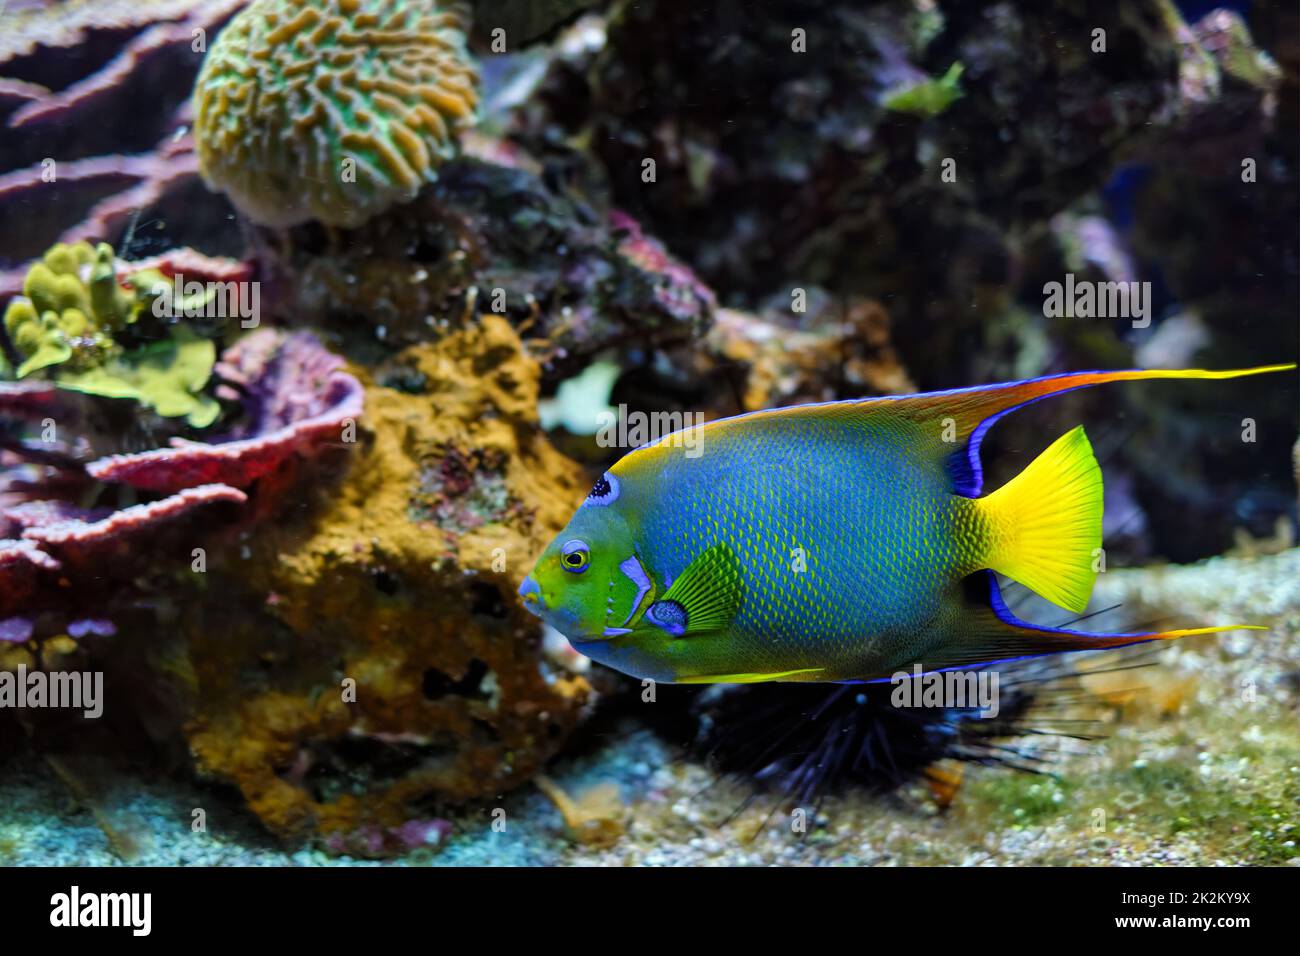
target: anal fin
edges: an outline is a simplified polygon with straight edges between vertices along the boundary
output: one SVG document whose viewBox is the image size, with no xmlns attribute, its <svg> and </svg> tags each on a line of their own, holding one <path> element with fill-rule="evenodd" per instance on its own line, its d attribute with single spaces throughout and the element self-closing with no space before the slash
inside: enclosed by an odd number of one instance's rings
<svg viewBox="0 0 1300 956">
<path fill-rule="evenodd" d="M 1160 640 L 1165 641 L 1191 636 L 1237 630 L 1267 630 L 1259 625 L 1234 624 L 1153 632 L 1114 633 L 1091 633 L 1030 624 L 1017 618 L 1002 599 L 996 576 L 990 571 L 981 571 L 967 580 L 973 593 L 954 622 L 952 639 L 918 661 L 925 672 L 966 667 L 976 667 L 1059 653 L 1111 649 Z"/>
<path fill-rule="evenodd" d="M 807 668 L 783 672 L 771 673 L 746 673 L 690 676 L 678 678 L 677 683 L 688 684 L 720 683 L 737 684 L 747 684 L 765 682 L 800 681 L 816 680 L 815 675 L 822 672 L 824 668 Z"/>
</svg>

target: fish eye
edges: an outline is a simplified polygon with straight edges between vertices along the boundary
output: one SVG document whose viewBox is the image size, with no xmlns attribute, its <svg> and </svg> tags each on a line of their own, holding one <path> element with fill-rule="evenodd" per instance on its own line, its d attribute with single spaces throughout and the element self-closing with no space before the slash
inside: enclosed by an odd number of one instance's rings
<svg viewBox="0 0 1300 956">
<path fill-rule="evenodd" d="M 561 550 L 561 563 L 565 570 L 574 573 L 583 573 L 589 565 L 589 551 L 586 543 L 579 539 L 575 539 L 565 543 Z"/>
</svg>

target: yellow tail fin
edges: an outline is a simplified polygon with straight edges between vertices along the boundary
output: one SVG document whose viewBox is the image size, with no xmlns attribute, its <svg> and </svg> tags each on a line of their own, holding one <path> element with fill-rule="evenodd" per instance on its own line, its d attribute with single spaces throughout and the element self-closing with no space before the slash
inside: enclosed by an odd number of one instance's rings
<svg viewBox="0 0 1300 956">
<path fill-rule="evenodd" d="M 1016 477 L 995 492 L 976 501 L 976 506 L 985 518 L 989 532 L 986 566 L 1014 579 L 1045 598 L 1073 612 L 1082 612 L 1088 603 L 1096 576 L 1095 565 L 1102 538 L 1103 488 L 1101 473 L 1082 425 L 1061 436 Z"/>
</svg>

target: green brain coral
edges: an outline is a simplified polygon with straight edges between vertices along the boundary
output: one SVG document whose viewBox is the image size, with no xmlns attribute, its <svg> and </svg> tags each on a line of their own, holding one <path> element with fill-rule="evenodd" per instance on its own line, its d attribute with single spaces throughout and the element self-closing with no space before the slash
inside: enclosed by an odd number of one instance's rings
<svg viewBox="0 0 1300 956">
<path fill-rule="evenodd" d="M 24 282 L 24 295 L 11 300 L 2 319 L 13 348 L 22 359 L 15 371 L 0 367 L 0 371 L 21 379 L 39 372 L 62 387 L 91 394 L 135 400 L 166 417 L 185 417 L 189 424 L 201 428 L 215 421 L 221 406 L 204 392 L 216 359 L 215 343 L 178 324 L 164 327 L 163 338 L 125 347 L 119 340 L 123 333 L 137 332 L 140 320 L 153 314 L 157 286 L 167 286 L 167 279 L 157 270 L 139 270 L 120 282 L 113 247 L 102 243 L 95 247 L 82 243 L 55 245 L 29 270 Z"/>
<path fill-rule="evenodd" d="M 465 46 L 463 10 L 437 10 L 432 0 L 256 0 L 225 28 L 206 57 L 194 90 L 195 136 L 202 174 L 211 187 L 224 191 L 247 216 L 269 226 L 285 227 L 313 219 L 335 226 L 352 227 L 393 205 L 411 200 L 422 184 L 436 178 L 436 167 L 455 153 L 457 129 L 473 119 L 477 103 L 477 76 Z"/>
</svg>

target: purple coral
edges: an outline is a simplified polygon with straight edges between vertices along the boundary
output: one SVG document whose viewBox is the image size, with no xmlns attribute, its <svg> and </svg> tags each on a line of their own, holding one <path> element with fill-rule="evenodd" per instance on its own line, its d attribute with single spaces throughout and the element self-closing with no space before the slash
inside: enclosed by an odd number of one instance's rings
<svg viewBox="0 0 1300 956">
<path fill-rule="evenodd" d="M 337 403 L 331 392 L 331 383 L 347 379 L 350 387 L 356 380 L 340 372 L 344 361 L 327 351 L 312 334 L 301 332 L 286 336 L 270 330 L 262 330 L 246 337 L 224 353 L 215 370 L 225 384 L 221 397 L 241 399 L 248 421 L 231 437 L 244 438 L 267 435 L 272 432 L 328 413 Z"/>
<path fill-rule="evenodd" d="M 183 133 L 190 125 L 189 90 L 207 44 L 247 0 L 85 0 L 27 3 L 10 0 L 0 35 L 0 127 L 25 133 L 0 137 L 0 216 L 32 226 L 6 235 L 0 251 L 0 265 L 13 267 L 37 253 L 26 244 L 35 238 L 43 245 L 55 234 L 63 241 L 118 241 L 136 218 L 170 220 L 184 233 L 185 225 L 172 201 L 199 183 L 191 138 Z M 0 272 L 0 303 L 19 290 L 22 271 Z M 225 208 L 215 196 L 201 212 L 193 206 L 206 200 L 187 197 L 185 221 Z"/>
<path fill-rule="evenodd" d="M 138 211 L 156 203 L 185 183 L 196 180 L 198 166 L 190 136 L 168 138 L 152 153 L 132 156 L 112 155 L 65 161 L 58 166 L 58 182 L 63 185 L 82 186 L 99 183 L 120 184 L 123 188 L 94 205 L 84 218 L 65 229 L 59 237 L 60 243 L 107 240 Z M 0 209 L 10 208 L 16 218 L 23 204 L 34 203 L 48 187 L 44 166 L 39 164 L 0 175 Z M 21 291 L 28 266 L 24 266 L 0 272 L 0 303 Z"/>
<path fill-rule="evenodd" d="M 0 69 L 12 71 L 45 48 L 65 51 L 69 63 L 96 62 L 95 58 L 84 53 L 98 38 L 115 34 L 124 36 L 124 43 L 115 56 L 89 74 L 74 79 L 59 91 L 18 77 L 0 76 L 0 82 L 10 98 L 24 102 L 8 119 L 8 127 L 15 129 L 64 116 L 101 103 L 123 89 L 131 78 L 140 76 L 153 61 L 166 53 L 178 51 L 193 61 L 193 73 L 198 70 L 200 51 L 193 50 L 196 36 L 214 34 L 248 0 L 96 0 L 92 3 L 29 4 L 12 11 L 13 21 L 0 43 Z"/>
<path fill-rule="evenodd" d="M 215 505 L 242 506 L 249 500 L 245 490 L 297 454 L 313 454 L 326 444 L 341 442 L 346 423 L 362 414 L 363 392 L 360 382 L 342 370 L 342 362 L 308 333 L 287 334 L 269 329 L 256 331 L 225 351 L 217 368 L 221 397 L 242 407 L 241 421 L 222 439 L 212 443 L 173 441 L 173 447 L 139 454 L 108 456 L 84 466 L 67 456 L 54 468 L 20 442 L 0 454 L 0 642 L 24 642 L 34 634 L 64 632 L 76 638 L 116 633 L 110 610 L 120 601 L 122 586 L 143 569 L 140 557 L 156 545 L 161 533 L 185 527 L 195 513 Z M 60 403 L 68 396 L 46 383 L 0 387 L 0 414 L 14 421 L 37 421 L 53 414 L 62 423 L 75 419 Z M 81 506 L 94 478 L 166 495 L 162 498 L 124 508 Z M 190 253 L 155 259 L 158 269 L 185 268 Z"/>
<path fill-rule="evenodd" d="M 204 443 L 173 439 L 171 448 L 130 455 L 111 456 L 87 465 L 87 473 L 100 480 L 125 483 L 139 489 L 168 493 L 199 483 L 221 483 L 245 488 L 274 470 L 293 453 L 327 442 L 341 442 L 346 424 L 360 416 L 363 406 L 363 388 L 355 378 L 341 370 L 342 361 L 327 351 L 312 334 L 303 332 L 288 335 L 269 329 L 256 331 L 225 352 L 216 372 L 226 383 L 217 392 L 223 398 L 240 400 L 246 412 L 245 421 L 221 442 Z"/>
</svg>

